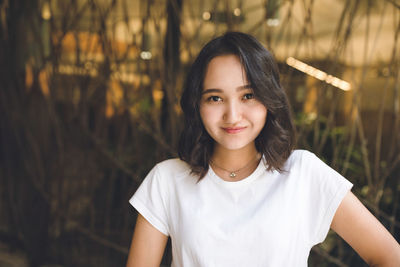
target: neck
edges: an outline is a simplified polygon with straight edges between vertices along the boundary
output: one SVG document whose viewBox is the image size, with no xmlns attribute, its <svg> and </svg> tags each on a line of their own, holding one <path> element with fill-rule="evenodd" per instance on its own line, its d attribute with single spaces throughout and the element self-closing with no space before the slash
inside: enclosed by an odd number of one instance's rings
<svg viewBox="0 0 400 267">
<path fill-rule="evenodd" d="M 238 169 L 242 167 L 252 161 L 257 157 L 258 153 L 254 144 L 252 144 L 243 148 L 239 150 L 230 150 L 222 148 L 218 146 L 214 147 L 214 152 L 212 157 L 212 161 L 216 163 L 217 165 L 222 167 L 226 169 L 233 170 Z"/>
</svg>

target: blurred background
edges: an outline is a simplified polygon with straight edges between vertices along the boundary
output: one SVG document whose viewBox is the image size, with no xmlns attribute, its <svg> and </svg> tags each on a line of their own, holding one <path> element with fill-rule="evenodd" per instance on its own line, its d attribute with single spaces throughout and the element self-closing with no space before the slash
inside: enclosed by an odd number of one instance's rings
<svg viewBox="0 0 400 267">
<path fill-rule="evenodd" d="M 199 50 L 206 42 L 228 30 L 239 30 L 254 35 L 274 54 L 279 64 L 283 84 L 292 104 L 298 132 L 298 146 L 312 151 L 355 184 L 353 191 L 399 241 L 400 237 L 400 77 L 400 1 L 394 0 L 87 0 L 0 0 L 0 266 L 124 266 L 137 214 L 127 202 L 149 170 L 159 161 L 177 156 L 176 147 L 182 125 L 179 101 L 184 76 Z M 330 232 L 324 244 L 313 248 L 308 266 L 366 266 L 345 242 Z M 168 250 L 162 263 L 168 266 L 171 256 Z"/>
</svg>

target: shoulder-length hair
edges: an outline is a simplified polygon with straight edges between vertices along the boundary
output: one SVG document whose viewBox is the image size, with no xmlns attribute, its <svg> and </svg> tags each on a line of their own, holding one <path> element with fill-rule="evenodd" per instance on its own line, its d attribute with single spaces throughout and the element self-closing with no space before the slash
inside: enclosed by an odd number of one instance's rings
<svg viewBox="0 0 400 267">
<path fill-rule="evenodd" d="M 266 106 L 268 114 L 265 125 L 255 141 L 256 149 L 265 159 L 267 170 L 274 170 L 283 171 L 283 166 L 295 146 L 295 130 L 287 97 L 280 83 L 279 71 L 276 63 L 270 52 L 266 50 L 258 40 L 248 34 L 237 32 L 229 32 L 212 40 L 204 46 L 192 65 L 186 78 L 180 103 L 183 111 L 184 121 L 184 127 L 179 142 L 178 152 L 181 159 L 189 164 L 193 173 L 198 175 L 200 179 L 204 177 L 208 170 L 211 157 L 213 152 L 214 142 L 205 129 L 200 116 L 200 102 L 206 70 L 210 61 L 217 56 L 233 54 L 237 56 L 244 68 L 249 83 L 256 98 Z"/>
</svg>

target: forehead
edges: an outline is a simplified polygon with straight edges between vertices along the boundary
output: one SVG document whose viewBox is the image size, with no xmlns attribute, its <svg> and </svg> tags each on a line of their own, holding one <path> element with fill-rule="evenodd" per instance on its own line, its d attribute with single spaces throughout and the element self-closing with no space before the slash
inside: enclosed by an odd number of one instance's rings
<svg viewBox="0 0 400 267">
<path fill-rule="evenodd" d="M 238 56 L 229 54 L 215 57 L 209 63 L 206 70 L 203 83 L 203 89 L 212 87 L 215 88 L 220 88 L 232 86 L 240 86 L 245 85 L 248 83 L 245 71 L 243 65 L 242 65 Z"/>
</svg>

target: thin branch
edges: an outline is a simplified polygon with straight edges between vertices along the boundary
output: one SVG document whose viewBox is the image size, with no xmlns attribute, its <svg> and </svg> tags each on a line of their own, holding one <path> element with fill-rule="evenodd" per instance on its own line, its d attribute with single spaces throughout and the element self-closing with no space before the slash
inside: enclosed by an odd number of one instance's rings
<svg viewBox="0 0 400 267">
<path fill-rule="evenodd" d="M 115 166 L 117 167 L 123 172 L 130 177 L 136 182 L 140 184 L 142 181 L 135 173 L 120 160 L 115 157 L 112 153 L 107 150 L 101 142 L 101 141 L 97 139 L 94 135 L 89 132 L 83 127 L 81 127 L 81 131 L 92 143 L 98 152 L 99 152 L 111 163 Z"/>
<path fill-rule="evenodd" d="M 94 233 L 88 229 L 84 227 L 77 222 L 72 220 L 68 220 L 67 222 L 75 229 L 82 234 L 94 241 L 106 247 L 110 248 L 123 254 L 126 255 L 128 254 L 128 249 L 124 246 L 122 246 L 107 239 L 99 235 Z"/>
</svg>

